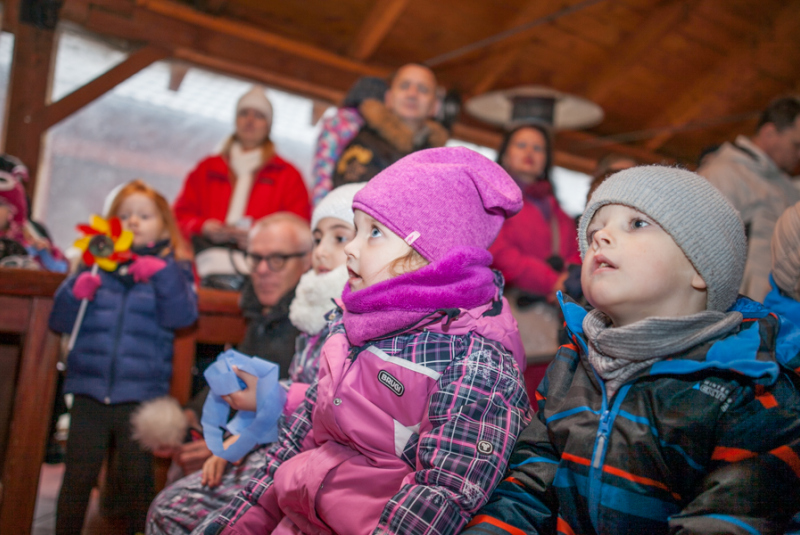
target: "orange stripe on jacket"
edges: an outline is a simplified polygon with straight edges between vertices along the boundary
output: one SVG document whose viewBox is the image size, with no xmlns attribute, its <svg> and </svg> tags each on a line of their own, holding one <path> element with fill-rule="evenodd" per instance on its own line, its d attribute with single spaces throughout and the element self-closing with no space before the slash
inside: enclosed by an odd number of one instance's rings
<svg viewBox="0 0 800 535">
<path fill-rule="evenodd" d="M 590 460 L 567 453 L 562 453 L 562 458 L 576 463 L 581 465 L 590 466 Z"/>
<path fill-rule="evenodd" d="M 757 385 L 755 390 L 756 394 L 756 397 L 766 409 L 770 409 L 779 406 L 776 398 L 761 385 Z"/>
<path fill-rule="evenodd" d="M 478 515 L 466 526 L 468 528 L 481 523 L 486 523 L 502 529 L 513 535 L 526 535 L 524 531 L 492 517 L 487 515 Z"/>
<path fill-rule="evenodd" d="M 646 477 L 638 476 L 614 467 L 606 465 L 604 466 L 603 471 L 621 478 L 648 486 L 652 486 L 670 492 L 671 495 L 678 500 L 681 499 L 680 495 L 671 491 L 667 485 L 663 483 Z"/>
<path fill-rule="evenodd" d="M 576 535 L 572 529 L 563 518 L 559 517 L 557 519 L 557 532 L 566 535 Z"/>
<path fill-rule="evenodd" d="M 800 478 L 800 458 L 795 451 L 788 446 L 781 446 L 769 452 L 771 454 L 777 457 L 790 466 L 798 478 Z"/>
<path fill-rule="evenodd" d="M 719 446 L 714 449 L 712 456 L 712 460 L 720 460 L 728 462 L 735 462 L 756 456 L 757 454 L 751 451 L 738 448 L 732 448 Z"/>
</svg>

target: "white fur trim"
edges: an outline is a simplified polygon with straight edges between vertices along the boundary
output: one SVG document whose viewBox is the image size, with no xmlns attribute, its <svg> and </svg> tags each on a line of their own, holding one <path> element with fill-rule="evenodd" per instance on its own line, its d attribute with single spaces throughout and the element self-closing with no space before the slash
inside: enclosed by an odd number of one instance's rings
<svg viewBox="0 0 800 535">
<path fill-rule="evenodd" d="M 313 269 L 304 274 L 297 285 L 295 298 L 290 305 L 289 318 L 293 325 L 303 332 L 312 335 L 319 333 L 327 324 L 326 313 L 333 309 L 336 305 L 331 301 L 336 298 L 340 298 L 348 278 L 347 265 L 342 265 L 332 271 L 321 275 L 316 274 Z"/>
<path fill-rule="evenodd" d="M 165 396 L 142 403 L 131 416 L 132 431 L 132 438 L 138 442 L 145 450 L 152 451 L 165 447 L 178 447 L 183 443 L 188 427 L 188 422 L 178 402 L 173 397 Z"/>
</svg>

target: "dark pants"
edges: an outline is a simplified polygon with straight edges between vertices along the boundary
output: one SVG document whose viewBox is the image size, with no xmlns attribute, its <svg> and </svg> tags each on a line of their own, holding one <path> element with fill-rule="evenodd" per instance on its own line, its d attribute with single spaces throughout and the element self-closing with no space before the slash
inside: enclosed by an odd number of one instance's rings
<svg viewBox="0 0 800 535">
<path fill-rule="evenodd" d="M 80 535 L 91 491 L 96 483 L 103 460 L 112 446 L 118 459 L 118 476 L 124 484 L 121 490 L 126 495 L 120 497 L 122 502 L 128 504 L 125 514 L 128 518 L 130 533 L 144 532 L 145 520 L 149 505 L 155 495 L 153 475 L 153 458 L 151 454 L 142 450 L 131 438 L 130 414 L 138 407 L 138 403 L 106 405 L 86 396 L 75 396 L 71 414 L 70 428 L 66 451 L 66 468 L 57 507 L 56 535 Z"/>
</svg>

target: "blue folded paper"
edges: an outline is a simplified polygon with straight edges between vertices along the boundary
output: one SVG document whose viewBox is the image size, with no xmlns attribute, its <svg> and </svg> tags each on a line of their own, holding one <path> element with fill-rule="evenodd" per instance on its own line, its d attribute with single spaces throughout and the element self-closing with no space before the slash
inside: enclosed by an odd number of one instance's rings
<svg viewBox="0 0 800 535">
<path fill-rule="evenodd" d="M 264 444 L 276 441 L 278 434 L 278 421 L 286 401 L 286 392 L 279 382 L 279 365 L 256 357 L 250 357 L 234 350 L 229 350 L 220 354 L 215 362 L 207 368 L 204 374 L 211 390 L 203 408 L 202 423 L 206 442 L 210 450 L 216 455 L 232 462 L 239 460 L 258 444 Z M 232 370 L 232 366 L 258 377 L 256 392 L 257 407 L 255 412 L 249 411 L 239 411 L 229 423 L 230 407 L 221 397 L 244 389 L 246 385 Z M 223 432 L 227 429 L 230 433 L 239 435 L 239 439 L 225 450 L 223 444 Z"/>
</svg>

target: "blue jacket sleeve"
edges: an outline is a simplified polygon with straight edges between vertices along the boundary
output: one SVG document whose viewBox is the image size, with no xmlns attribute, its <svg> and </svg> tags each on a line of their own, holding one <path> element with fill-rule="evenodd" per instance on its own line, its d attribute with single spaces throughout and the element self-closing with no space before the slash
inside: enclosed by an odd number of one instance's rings
<svg viewBox="0 0 800 535">
<path fill-rule="evenodd" d="M 61 333 L 67 333 L 71 332 L 80 307 L 80 301 L 74 295 L 72 291 L 77 275 L 71 276 L 64 280 L 57 290 L 54 298 L 54 302 L 49 319 L 49 326 L 53 331 Z"/>
<path fill-rule="evenodd" d="M 156 310 L 158 323 L 163 327 L 169 329 L 177 329 L 189 326 L 197 320 L 198 314 L 197 294 L 194 285 L 194 277 L 190 267 L 187 263 L 174 261 L 170 258 L 165 267 L 153 275 L 151 279 L 156 295 Z"/>
</svg>

